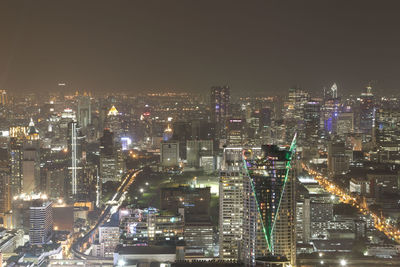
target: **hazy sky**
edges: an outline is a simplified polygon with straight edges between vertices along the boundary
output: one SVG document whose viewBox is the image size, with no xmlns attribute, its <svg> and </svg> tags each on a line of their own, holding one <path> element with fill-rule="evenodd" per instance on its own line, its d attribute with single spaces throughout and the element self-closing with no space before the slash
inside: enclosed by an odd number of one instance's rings
<svg viewBox="0 0 400 267">
<path fill-rule="evenodd" d="M 72 88 L 95 90 L 130 90 L 137 93 L 146 90 L 163 90 L 167 88 L 201 92 L 213 85 L 229 84 L 234 92 L 263 92 L 270 94 L 283 91 L 296 84 L 310 90 L 317 90 L 336 81 L 340 90 L 359 92 L 368 81 L 375 80 L 380 91 L 397 92 L 400 82 L 400 1 L 339 0 L 250 1 L 220 0 L 153 1 L 117 0 L 58 0 L 40 1 L 0 0 L 0 88 L 12 90 L 48 90 L 56 87 L 59 81 L 65 82 Z"/>
</svg>

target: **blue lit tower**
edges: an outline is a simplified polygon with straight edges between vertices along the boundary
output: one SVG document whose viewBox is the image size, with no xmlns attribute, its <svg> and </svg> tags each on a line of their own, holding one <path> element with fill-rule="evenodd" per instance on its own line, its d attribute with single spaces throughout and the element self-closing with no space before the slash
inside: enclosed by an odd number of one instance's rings
<svg viewBox="0 0 400 267">
<path fill-rule="evenodd" d="M 296 254 L 295 226 L 294 215 L 295 210 L 294 205 L 294 177 L 291 168 L 291 163 L 294 153 L 296 145 L 296 136 L 292 142 L 290 148 L 281 147 L 276 145 L 263 145 L 261 149 L 261 155 L 257 156 L 247 155 L 244 152 L 244 163 L 248 176 L 248 184 L 244 186 L 245 196 L 243 236 L 244 236 L 243 253 L 243 259 L 247 265 L 254 265 L 260 258 L 267 267 L 269 262 L 277 260 L 281 262 L 281 266 L 295 266 Z"/>
</svg>

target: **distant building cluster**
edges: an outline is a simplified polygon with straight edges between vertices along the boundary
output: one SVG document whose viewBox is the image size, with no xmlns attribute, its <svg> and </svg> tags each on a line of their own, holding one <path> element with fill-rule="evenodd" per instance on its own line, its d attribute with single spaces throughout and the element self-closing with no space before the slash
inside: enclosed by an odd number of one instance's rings
<svg viewBox="0 0 400 267">
<path fill-rule="evenodd" d="M 0 266 L 99 266 L 182 266 L 200 263 L 211 266 L 321 266 L 328 263 L 334 266 L 344 266 L 356 259 L 368 267 L 373 259 L 388 263 L 400 259 L 400 241 L 400 167 L 400 98 L 378 96 L 369 84 L 359 95 L 345 96 L 341 87 L 335 83 L 314 93 L 298 87 L 290 88 L 285 95 L 235 97 L 229 86 L 214 86 L 202 94 L 176 93 L 157 93 L 134 95 L 114 93 L 96 95 L 86 92 L 72 92 L 65 83 L 61 83 L 51 94 L 44 96 L 29 94 L 18 96 L 0 89 Z"/>
</svg>

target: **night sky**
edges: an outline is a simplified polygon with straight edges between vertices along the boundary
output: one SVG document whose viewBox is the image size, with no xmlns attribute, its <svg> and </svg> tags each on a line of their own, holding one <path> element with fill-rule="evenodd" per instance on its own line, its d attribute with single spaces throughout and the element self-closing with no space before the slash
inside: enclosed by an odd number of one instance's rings
<svg viewBox="0 0 400 267">
<path fill-rule="evenodd" d="M 210 86 L 229 84 L 234 92 L 256 92 L 264 94 L 276 94 L 287 91 L 290 86 L 299 85 L 310 91 L 322 91 L 322 87 L 337 81 L 340 93 L 359 93 L 369 81 L 374 80 L 378 93 L 394 93 L 398 91 L 400 80 L 400 1 L 317 0 L 275 1 L 194 0 L 178 1 L 165 0 L 157 1 L 141 0 L 114 1 L 86 0 L 32 1 L 0 0 L 0 88 L 21 92 L 50 90 L 57 87 L 58 82 L 66 82 L 70 88 L 97 91 L 123 90 L 133 92 L 170 90 L 200 92 L 208 91 Z"/>
</svg>

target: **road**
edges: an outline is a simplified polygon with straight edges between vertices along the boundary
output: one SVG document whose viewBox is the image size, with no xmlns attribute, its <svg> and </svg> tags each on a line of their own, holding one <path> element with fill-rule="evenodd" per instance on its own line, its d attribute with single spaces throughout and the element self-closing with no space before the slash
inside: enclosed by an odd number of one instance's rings
<svg viewBox="0 0 400 267">
<path fill-rule="evenodd" d="M 103 210 L 95 226 L 82 237 L 75 240 L 76 241 L 72 244 L 72 248 L 71 250 L 75 258 L 80 259 L 98 259 L 95 257 L 82 253 L 81 250 L 84 246 L 89 240 L 97 231 L 98 227 L 108 220 L 112 214 L 112 210 L 115 206 L 115 204 L 107 204 Z M 123 176 L 122 181 L 115 194 L 110 202 L 115 203 L 119 203 L 131 184 L 132 184 L 136 177 L 143 169 L 134 170 L 130 170 Z"/>
<path fill-rule="evenodd" d="M 370 215 L 373 219 L 375 228 L 380 231 L 384 233 L 387 237 L 400 244 L 400 229 L 394 225 L 392 225 L 388 219 L 381 215 L 380 216 L 374 212 L 370 210 L 367 204 L 363 202 L 361 198 L 352 196 L 345 190 L 341 188 L 337 185 L 331 181 L 325 176 L 319 172 L 311 168 L 307 165 L 303 163 L 302 168 L 315 178 L 315 180 L 327 191 L 334 195 L 338 196 L 341 202 L 349 204 L 355 207 L 362 213 L 365 215 Z"/>
</svg>

